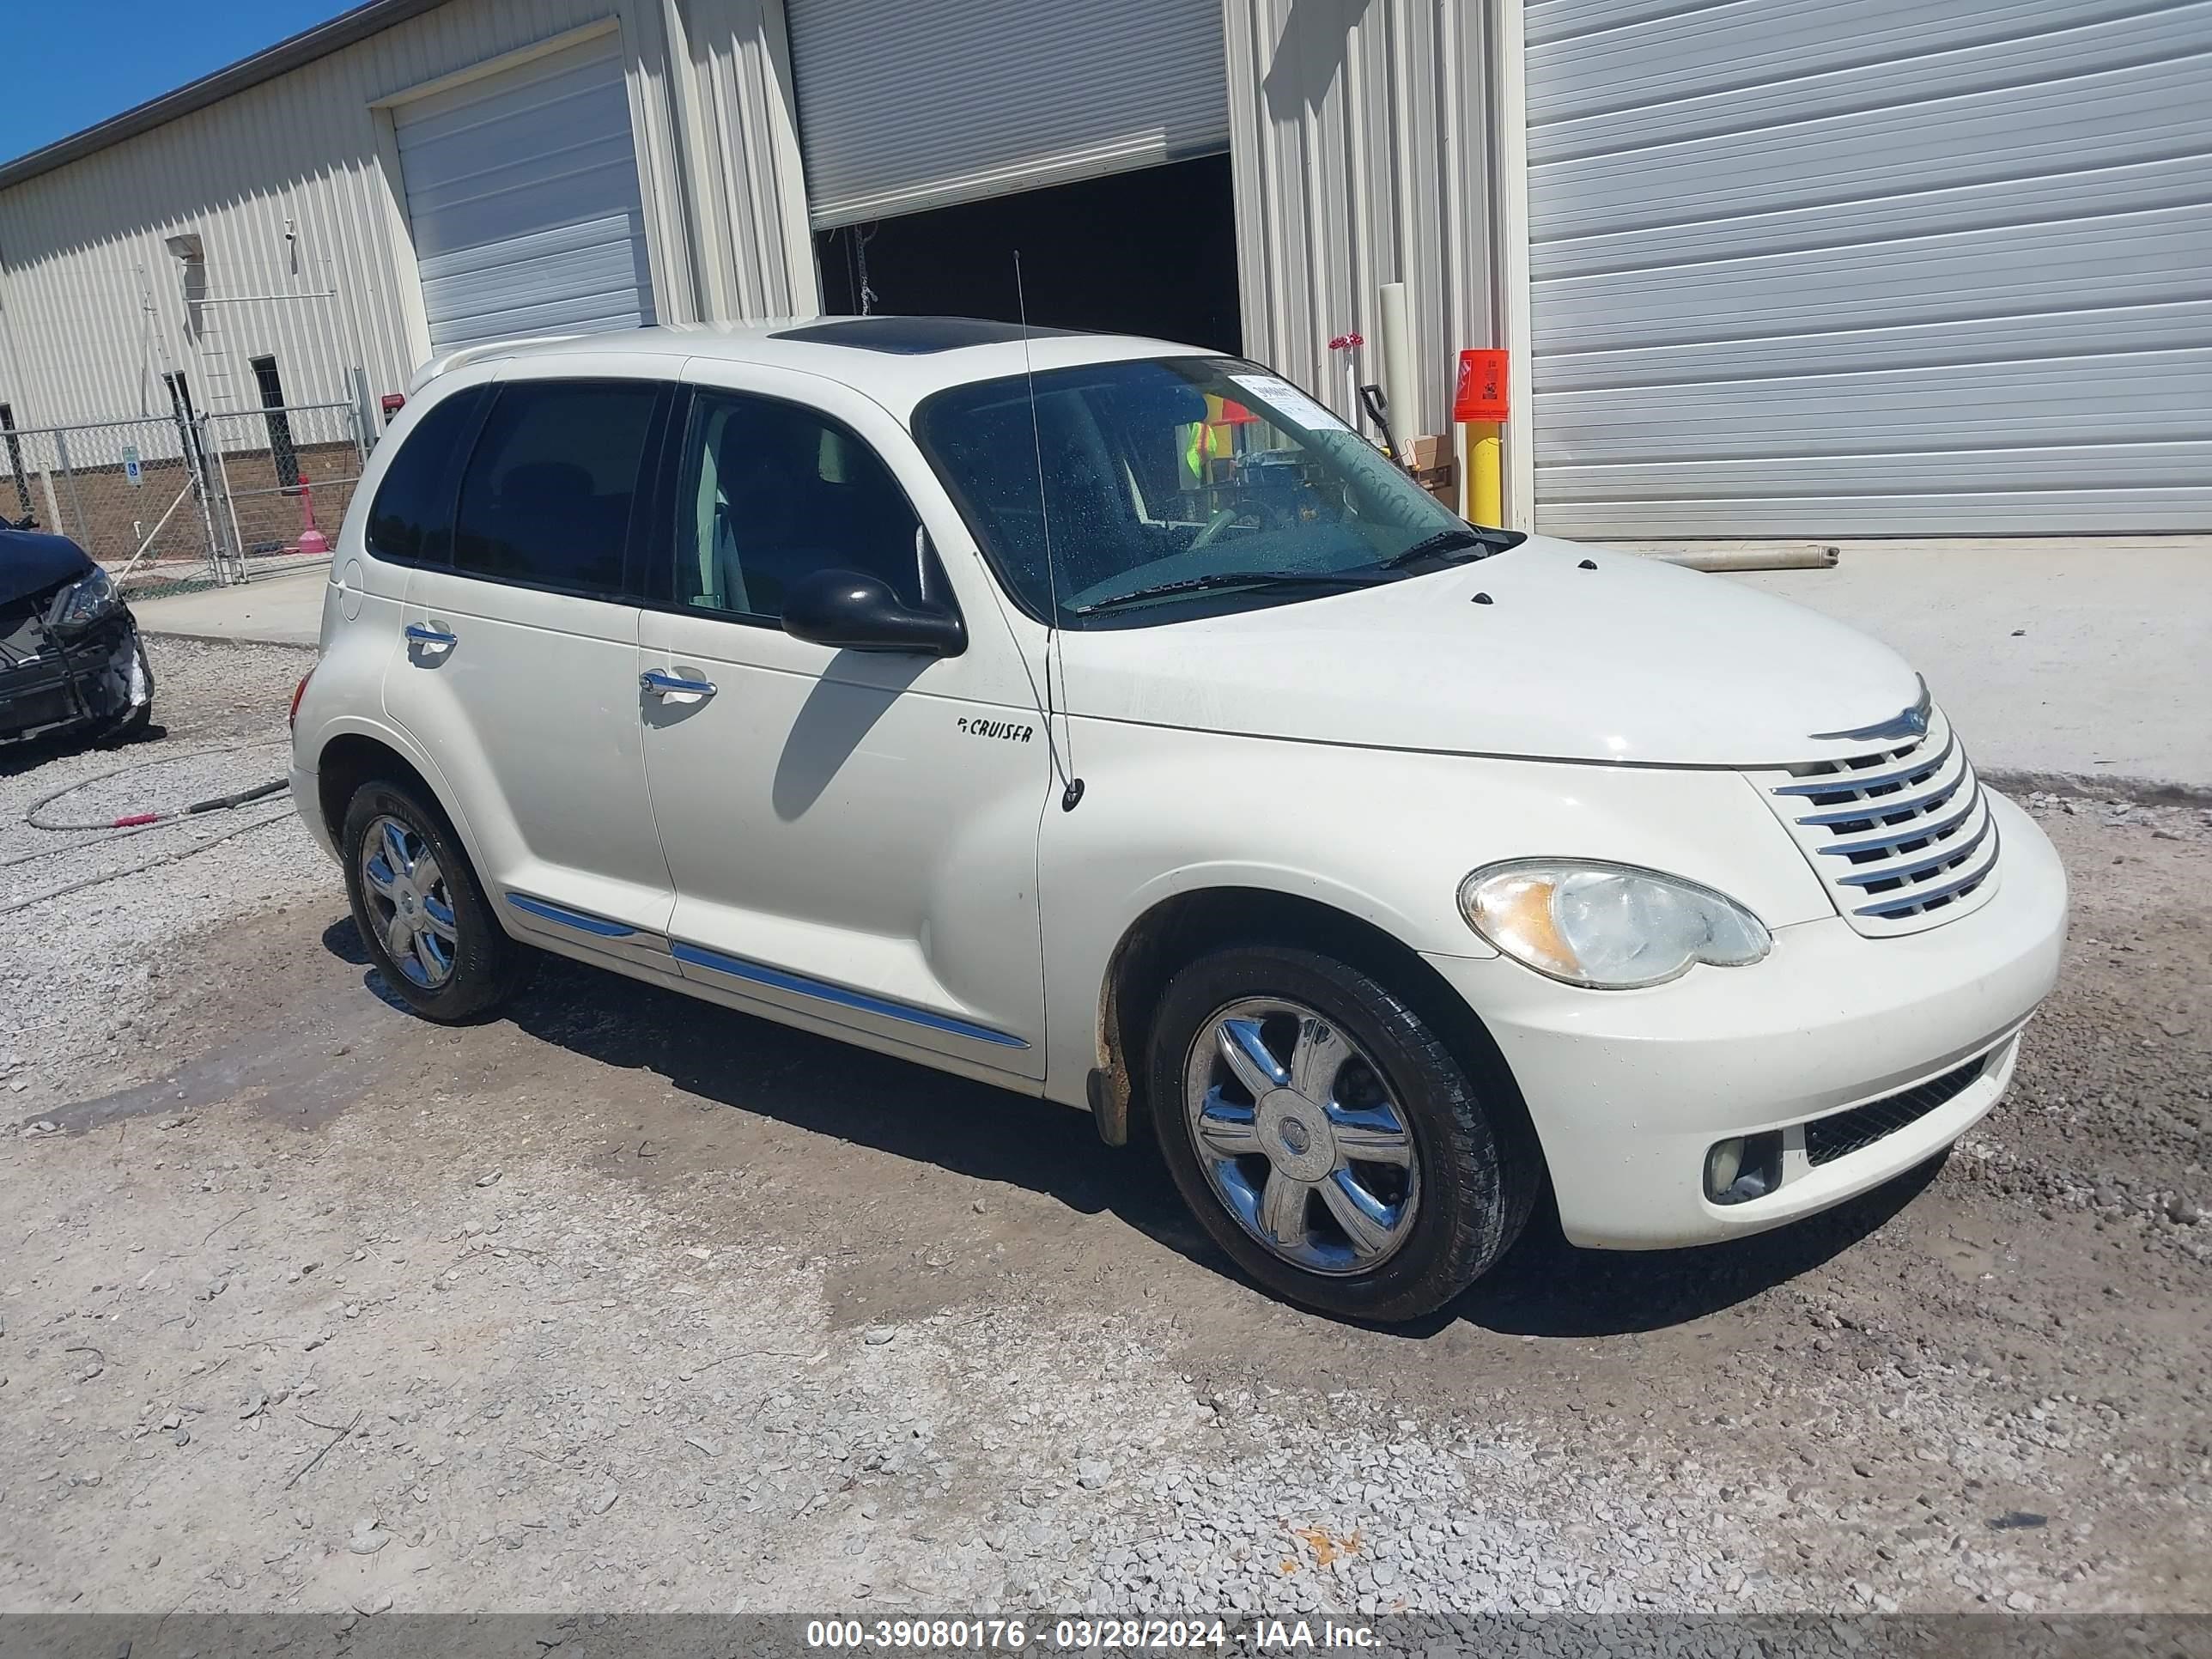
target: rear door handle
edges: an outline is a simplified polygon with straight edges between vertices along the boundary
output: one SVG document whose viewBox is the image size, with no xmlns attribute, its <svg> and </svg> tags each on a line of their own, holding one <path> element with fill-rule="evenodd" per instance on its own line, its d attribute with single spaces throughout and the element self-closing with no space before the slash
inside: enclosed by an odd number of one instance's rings
<svg viewBox="0 0 2212 1659">
<path fill-rule="evenodd" d="M 451 632 L 424 625 L 410 623 L 404 629 L 404 637 L 411 644 L 417 644 L 443 651 L 458 644 L 458 636 Z"/>
<path fill-rule="evenodd" d="M 657 694 L 665 700 L 678 698 L 691 701 L 703 701 L 716 695 L 717 686 L 710 681 L 687 678 L 657 670 L 650 670 L 640 674 L 640 684 L 644 690 Z"/>
</svg>

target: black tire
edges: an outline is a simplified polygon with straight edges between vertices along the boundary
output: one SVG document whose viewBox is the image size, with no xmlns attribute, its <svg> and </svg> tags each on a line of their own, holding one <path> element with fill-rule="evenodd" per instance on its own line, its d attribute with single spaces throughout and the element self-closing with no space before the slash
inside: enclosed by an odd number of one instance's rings
<svg viewBox="0 0 2212 1659">
<path fill-rule="evenodd" d="M 133 741 L 144 733 L 151 723 L 152 707 L 151 701 L 129 712 L 106 732 L 105 740 L 111 744 L 125 744 Z"/>
<path fill-rule="evenodd" d="M 528 963 L 523 950 L 501 927 L 469 860 L 442 811 L 412 787 L 394 780 L 376 779 L 365 783 L 349 799 L 344 813 L 341 840 L 347 891 L 356 925 L 366 948 L 388 986 L 419 1013 L 440 1023 L 461 1023 L 480 1018 L 494 1010 L 519 985 Z M 436 860 L 450 907 L 453 934 L 449 972 L 441 981 L 428 985 L 404 969 L 386 935 L 386 919 L 374 904 L 363 875 L 363 852 L 372 826 L 389 817 L 423 842 Z"/>
<path fill-rule="evenodd" d="M 1405 999 L 1368 973 L 1310 950 L 1255 944 L 1223 950 L 1191 962 L 1168 981 L 1153 1020 L 1146 1074 L 1155 1134 L 1179 1191 L 1202 1227 L 1255 1281 L 1287 1301 L 1341 1317 L 1388 1323 L 1417 1319 L 1443 1307 L 1498 1261 L 1524 1227 L 1543 1183 L 1540 1163 L 1509 1079 L 1492 1079 L 1489 1103 L 1450 1048 Z M 1411 1133 L 1419 1168 L 1419 1193 L 1404 1241 L 1370 1271 L 1340 1273 L 1311 1271 L 1284 1260 L 1249 1233 L 1209 1179 L 1186 1109 L 1185 1068 L 1194 1044 L 1220 1013 L 1242 1001 L 1273 998 L 1291 1000 L 1334 1023 L 1366 1057 Z"/>
</svg>

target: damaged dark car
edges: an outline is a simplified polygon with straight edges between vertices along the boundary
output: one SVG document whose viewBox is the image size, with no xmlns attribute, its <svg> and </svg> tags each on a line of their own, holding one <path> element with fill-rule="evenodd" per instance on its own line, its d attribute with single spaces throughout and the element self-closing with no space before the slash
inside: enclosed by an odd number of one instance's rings
<svg viewBox="0 0 2212 1659">
<path fill-rule="evenodd" d="M 67 537 L 39 532 L 28 519 L 20 526 L 0 517 L 0 744 L 58 733 L 112 740 L 134 736 L 151 720 L 154 681 L 133 617 L 108 574 Z"/>
</svg>

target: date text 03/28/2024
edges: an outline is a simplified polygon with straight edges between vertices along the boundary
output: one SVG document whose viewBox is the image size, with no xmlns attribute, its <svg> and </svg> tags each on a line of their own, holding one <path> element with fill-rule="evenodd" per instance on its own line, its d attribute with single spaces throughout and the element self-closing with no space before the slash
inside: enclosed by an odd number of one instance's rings
<svg viewBox="0 0 2212 1659">
<path fill-rule="evenodd" d="M 1184 1650 L 1220 1650 L 1228 1646 L 1263 1650 L 1373 1648 L 1377 1642 L 1371 1626 L 1334 1620 L 1256 1619 L 1233 1629 L 1221 1620 L 1110 1619 L 1061 1619 L 1048 1624 L 1014 1618 L 810 1620 L 805 1632 L 807 1646 L 818 1649 L 896 1651 L 1021 1650 L 1033 1645 L 1055 1651 L 1172 1652 Z"/>
</svg>

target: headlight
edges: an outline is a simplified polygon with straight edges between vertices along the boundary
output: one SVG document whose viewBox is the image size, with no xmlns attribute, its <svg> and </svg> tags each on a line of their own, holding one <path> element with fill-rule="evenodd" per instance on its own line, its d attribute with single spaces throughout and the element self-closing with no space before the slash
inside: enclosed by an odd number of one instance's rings
<svg viewBox="0 0 2212 1659">
<path fill-rule="evenodd" d="M 1469 876 L 1460 889 L 1460 905 L 1470 927 L 1504 953 L 1548 976 L 1592 988 L 1631 988 L 1665 983 L 1699 963 L 1738 967 L 1759 962 L 1770 950 L 1771 936 L 1756 917 L 1723 894 L 1674 877 L 1628 866 L 1583 860 L 1523 860 L 1487 866 Z"/>
<path fill-rule="evenodd" d="M 114 610 L 119 601 L 115 586 L 105 569 L 96 566 L 92 572 L 64 592 L 52 615 L 52 625 L 58 628 L 80 628 L 91 624 Z"/>
</svg>

